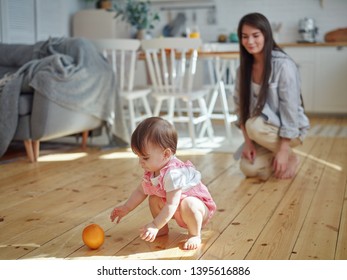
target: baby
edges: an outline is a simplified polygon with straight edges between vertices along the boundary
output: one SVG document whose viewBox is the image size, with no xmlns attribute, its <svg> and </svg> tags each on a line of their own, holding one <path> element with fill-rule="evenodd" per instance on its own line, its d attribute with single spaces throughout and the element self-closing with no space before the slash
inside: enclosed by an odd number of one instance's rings
<svg viewBox="0 0 347 280">
<path fill-rule="evenodd" d="M 131 141 L 131 147 L 134 153 L 138 156 L 140 164 L 144 171 L 142 182 L 133 192 L 124 205 L 115 208 L 110 215 L 112 222 L 117 218 L 117 224 L 126 215 L 144 201 L 149 195 L 149 206 L 153 217 L 153 221 L 147 224 L 140 229 L 140 238 L 146 241 L 153 242 L 157 236 L 167 235 L 169 231 L 168 223 L 173 217 L 179 226 L 188 229 L 188 238 L 184 244 L 182 249 L 191 250 L 198 248 L 201 243 L 201 228 L 206 225 L 216 211 L 216 206 L 207 188 L 201 181 L 201 175 L 189 161 L 184 163 L 175 156 L 177 145 L 177 133 L 173 125 L 167 121 L 159 117 L 151 117 L 141 122 L 132 134 Z"/>
</svg>

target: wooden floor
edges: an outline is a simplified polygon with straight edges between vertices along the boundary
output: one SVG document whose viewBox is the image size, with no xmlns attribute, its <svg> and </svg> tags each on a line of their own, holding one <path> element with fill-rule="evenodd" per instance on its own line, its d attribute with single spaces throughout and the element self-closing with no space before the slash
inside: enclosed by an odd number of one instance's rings
<svg viewBox="0 0 347 280">
<path fill-rule="evenodd" d="M 64 258 L 71 259 L 104 258 L 127 259 L 219 259 L 230 260 L 279 259 L 284 260 L 293 259 L 347 259 L 347 148 L 347 118 L 311 118 L 313 132 L 296 151 L 301 157 L 300 171 L 294 179 L 280 181 L 272 178 L 265 182 L 244 178 L 230 153 L 178 152 L 180 159 L 192 161 L 200 171 L 218 206 L 218 211 L 210 223 L 203 231 L 203 244 L 199 250 L 185 251 L 181 249 L 186 233 L 171 220 L 169 236 L 159 237 L 153 244 L 138 239 L 138 228 L 151 220 L 146 201 L 116 225 L 110 222 L 109 215 L 114 206 L 123 202 L 138 183 L 142 173 L 136 158 L 127 150 L 99 150 L 90 148 L 84 153 L 81 149 L 42 157 L 38 163 L 30 164 L 24 159 L 0 165 L 0 259 L 25 259 Z M 105 229 L 106 240 L 99 250 L 90 250 L 83 245 L 81 234 L 84 227 L 91 223 L 97 223 Z"/>
</svg>

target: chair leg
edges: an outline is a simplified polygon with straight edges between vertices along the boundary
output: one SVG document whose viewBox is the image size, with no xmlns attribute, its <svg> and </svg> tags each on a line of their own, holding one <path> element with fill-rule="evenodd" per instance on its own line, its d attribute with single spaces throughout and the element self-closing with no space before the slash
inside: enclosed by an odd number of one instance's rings
<svg viewBox="0 0 347 280">
<path fill-rule="evenodd" d="M 203 137 L 207 130 L 207 134 L 211 141 L 214 137 L 214 132 L 211 120 L 211 115 L 209 114 L 206 102 L 204 98 L 200 98 L 198 101 L 199 103 L 200 109 L 203 115 L 207 116 L 205 121 L 204 121 L 199 134 L 199 138 Z"/>
<path fill-rule="evenodd" d="M 87 145 L 88 138 L 89 132 L 88 130 L 84 131 L 82 133 L 82 149 L 86 149 Z"/>
<path fill-rule="evenodd" d="M 169 119 L 167 119 L 170 123 L 174 123 L 175 107 L 175 99 L 176 98 L 172 97 L 167 100 L 168 108 L 168 113 L 167 118 Z"/>
<path fill-rule="evenodd" d="M 30 162 L 32 162 L 32 163 L 36 161 L 35 158 L 34 153 L 32 140 L 28 139 L 29 140 L 24 140 L 24 145 L 26 150 L 27 156 Z"/>
<path fill-rule="evenodd" d="M 158 99 L 160 100 L 156 100 L 156 103 L 155 108 L 153 114 L 155 116 L 159 116 L 160 114 L 160 112 L 162 104 L 162 99 Z"/>
<path fill-rule="evenodd" d="M 224 121 L 226 130 L 227 139 L 231 142 L 232 138 L 231 127 L 231 118 L 228 107 L 225 88 L 223 81 L 221 81 L 220 84 L 220 95 L 222 103 L 222 108 L 224 117 Z"/>
<path fill-rule="evenodd" d="M 148 117 L 152 116 L 153 114 L 148 101 L 147 98 L 148 97 L 142 97 L 142 101 L 145 109 L 146 115 Z"/>
<path fill-rule="evenodd" d="M 130 121 L 130 135 L 136 128 L 135 113 L 134 104 L 132 99 L 129 99 L 128 102 L 129 117 Z"/>
<path fill-rule="evenodd" d="M 192 143 L 192 147 L 195 148 L 196 146 L 195 129 L 194 123 L 193 106 L 192 101 L 189 100 L 187 103 L 188 122 L 189 133 L 191 138 Z"/>
</svg>

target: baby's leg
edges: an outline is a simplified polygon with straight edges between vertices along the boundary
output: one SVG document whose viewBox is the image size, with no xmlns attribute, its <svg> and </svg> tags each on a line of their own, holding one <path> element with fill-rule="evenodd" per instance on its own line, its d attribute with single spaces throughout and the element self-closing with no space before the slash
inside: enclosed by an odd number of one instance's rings
<svg viewBox="0 0 347 280">
<path fill-rule="evenodd" d="M 201 229 L 203 224 L 208 217 L 209 212 L 206 206 L 202 201 L 195 197 L 186 197 L 181 201 L 180 208 L 180 213 L 183 220 L 187 226 L 189 235 L 187 240 L 184 245 L 183 248 L 187 250 L 192 250 L 198 248 L 201 243 Z"/>
<path fill-rule="evenodd" d="M 149 196 L 149 205 L 152 216 L 154 218 L 156 217 L 164 206 L 164 202 L 163 201 L 160 197 L 152 195 L 153 196 Z M 159 230 L 157 236 L 158 237 L 160 236 L 167 235 L 169 231 L 168 225 L 166 224 L 165 226 L 160 229 Z"/>
</svg>

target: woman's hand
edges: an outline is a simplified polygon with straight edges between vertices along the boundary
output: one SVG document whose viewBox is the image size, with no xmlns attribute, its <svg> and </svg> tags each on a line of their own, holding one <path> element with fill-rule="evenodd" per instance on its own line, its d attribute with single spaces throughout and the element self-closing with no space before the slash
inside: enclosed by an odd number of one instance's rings
<svg viewBox="0 0 347 280">
<path fill-rule="evenodd" d="M 256 156 L 256 149 L 254 145 L 251 141 L 248 141 L 247 143 L 246 141 L 242 151 L 242 157 L 247 159 L 252 163 L 253 163 Z"/>
<path fill-rule="evenodd" d="M 140 229 L 140 237 L 141 239 L 149 242 L 153 242 L 155 239 L 157 235 L 159 230 L 153 222 L 151 222 Z"/>
<path fill-rule="evenodd" d="M 286 171 L 288 167 L 290 153 L 290 149 L 289 144 L 290 139 L 282 139 L 279 149 L 274 158 L 273 164 L 274 176 L 277 178 L 282 178 Z"/>
<path fill-rule="evenodd" d="M 249 137 L 244 125 L 241 125 L 241 129 L 245 140 L 244 146 L 242 152 L 242 157 L 247 159 L 253 164 L 254 161 L 256 157 L 256 149 L 252 141 Z"/>
<path fill-rule="evenodd" d="M 119 223 L 121 219 L 125 216 L 130 212 L 128 208 L 124 205 L 121 205 L 121 206 L 114 208 L 112 212 L 111 213 L 110 218 L 112 222 L 117 218 L 118 218 L 116 222 Z"/>
</svg>

